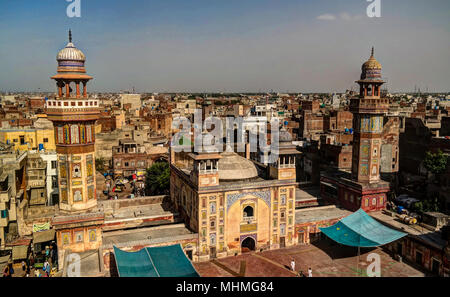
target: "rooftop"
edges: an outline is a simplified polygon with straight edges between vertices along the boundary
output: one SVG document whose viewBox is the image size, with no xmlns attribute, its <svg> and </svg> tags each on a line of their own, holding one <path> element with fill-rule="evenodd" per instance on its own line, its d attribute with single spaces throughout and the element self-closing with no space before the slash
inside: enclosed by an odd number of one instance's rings
<svg viewBox="0 0 450 297">
<path fill-rule="evenodd" d="M 171 242 L 176 240 L 189 239 L 199 236 L 187 229 L 184 224 L 177 224 L 146 228 L 142 228 L 133 230 L 120 231 L 104 232 L 103 235 L 103 249 L 109 249 L 113 247 L 113 245 L 117 247 L 128 247 L 138 245 L 148 245 L 167 242 Z"/>
<path fill-rule="evenodd" d="M 334 219 L 339 219 L 348 216 L 353 212 L 344 209 L 338 208 L 333 205 L 331 206 L 327 206 L 311 208 L 302 209 L 296 210 L 295 215 L 295 223 L 298 224 L 311 222 L 315 222 Z"/>
</svg>

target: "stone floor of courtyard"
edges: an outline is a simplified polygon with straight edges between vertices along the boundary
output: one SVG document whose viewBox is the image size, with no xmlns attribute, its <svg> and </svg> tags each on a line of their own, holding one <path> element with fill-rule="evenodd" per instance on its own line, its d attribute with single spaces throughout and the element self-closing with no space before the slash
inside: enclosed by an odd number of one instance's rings
<svg viewBox="0 0 450 297">
<path fill-rule="evenodd" d="M 358 257 L 357 252 L 357 248 L 340 246 L 327 240 L 322 240 L 316 243 L 307 245 L 299 245 L 292 247 L 282 249 L 259 252 L 244 253 L 240 255 L 217 259 L 205 262 L 193 263 L 199 274 L 204 277 L 221 277 L 238 276 L 242 275 L 248 277 L 294 277 L 298 273 L 293 273 L 289 265 L 294 258 L 296 272 L 302 271 L 306 275 L 309 267 L 312 269 L 313 277 L 359 277 L 357 265 Z M 359 259 L 359 269 L 364 277 L 367 268 L 370 263 L 366 257 L 371 253 L 376 253 L 380 256 L 382 277 L 422 277 L 426 274 L 420 271 L 406 263 L 402 263 L 395 260 L 386 252 L 381 248 L 374 248 L 372 249 L 361 249 L 361 253 Z"/>
</svg>

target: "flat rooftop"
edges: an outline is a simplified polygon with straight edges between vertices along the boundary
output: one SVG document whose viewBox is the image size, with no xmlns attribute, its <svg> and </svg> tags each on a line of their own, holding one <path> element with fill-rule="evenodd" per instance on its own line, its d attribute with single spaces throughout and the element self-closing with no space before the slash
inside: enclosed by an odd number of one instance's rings
<svg viewBox="0 0 450 297">
<path fill-rule="evenodd" d="M 155 204 L 152 204 L 135 206 L 131 207 L 121 208 L 114 210 L 113 213 L 105 213 L 105 223 L 109 223 L 113 221 L 122 221 L 125 219 L 134 219 L 139 218 L 141 219 L 154 217 L 169 216 L 174 214 L 169 211 L 164 210 L 163 206 L 159 203 Z"/>
<path fill-rule="evenodd" d="M 432 231 L 426 228 L 419 225 L 412 225 L 406 224 L 402 222 L 395 216 L 391 216 L 386 214 L 382 212 L 372 212 L 368 214 L 377 220 L 386 225 L 394 228 L 400 231 L 404 232 L 437 248 L 442 249 L 446 247 L 446 241 L 442 237 L 440 232 Z"/>
<path fill-rule="evenodd" d="M 149 245 L 167 242 L 167 243 L 179 240 L 196 238 L 199 234 L 191 232 L 184 224 L 174 224 L 172 225 L 167 225 L 155 227 L 137 229 L 106 232 L 103 233 L 103 249 L 111 249 L 113 245 L 120 248 L 141 245 Z"/>
<path fill-rule="evenodd" d="M 343 209 L 339 208 L 333 205 L 331 206 L 315 207 L 296 210 L 295 215 L 295 223 L 298 224 L 312 222 L 328 220 L 333 219 L 339 219 L 349 215 L 353 212 Z"/>
<path fill-rule="evenodd" d="M 320 187 L 313 187 L 309 188 L 296 188 L 296 192 L 295 190 L 296 196 L 296 201 L 310 200 L 315 199 L 320 199 Z"/>
</svg>

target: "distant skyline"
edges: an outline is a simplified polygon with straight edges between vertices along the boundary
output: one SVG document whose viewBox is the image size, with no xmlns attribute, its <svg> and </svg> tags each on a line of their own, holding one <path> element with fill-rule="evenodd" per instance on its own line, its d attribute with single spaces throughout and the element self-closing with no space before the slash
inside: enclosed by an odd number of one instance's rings
<svg viewBox="0 0 450 297">
<path fill-rule="evenodd" d="M 0 91 L 55 91 L 55 84 L 50 78 L 56 71 L 56 54 L 68 43 L 68 29 L 72 28 L 74 44 L 85 53 L 87 72 L 94 77 L 87 91 L 104 92 L 116 92 L 135 88 L 136 92 L 249 92 L 341 92 L 358 86 L 353 82 L 359 78 L 362 63 L 369 59 L 371 46 L 375 46 L 375 57 L 383 66 L 383 74 L 390 92 L 412 92 L 415 85 L 423 91 L 436 92 L 450 92 L 450 0 L 382 0 L 381 18 L 368 18 L 365 9 L 370 3 L 365 0 L 279 0 L 212 1 L 202 0 L 137 0 L 131 1 L 81 0 L 81 18 L 70 18 L 65 14 L 69 3 L 63 0 L 30 1 L 0 1 Z"/>
</svg>

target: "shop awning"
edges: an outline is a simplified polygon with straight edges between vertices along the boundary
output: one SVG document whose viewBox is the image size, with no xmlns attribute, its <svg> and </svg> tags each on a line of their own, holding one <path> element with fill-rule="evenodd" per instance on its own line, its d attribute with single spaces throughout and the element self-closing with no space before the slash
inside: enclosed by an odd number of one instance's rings
<svg viewBox="0 0 450 297">
<path fill-rule="evenodd" d="M 18 246 L 13 246 L 12 253 L 12 258 L 13 260 L 17 260 L 26 259 L 28 256 L 28 246 L 22 245 Z"/>
<path fill-rule="evenodd" d="M 198 277 L 199 275 L 188 258 L 186 257 L 180 244 L 175 245 L 160 247 L 147 247 L 135 252 L 129 252 L 123 251 L 114 246 L 114 253 L 117 269 L 120 277 Z"/>
<path fill-rule="evenodd" d="M 47 230 L 33 233 L 33 244 L 51 241 L 55 239 L 55 229 L 49 229 L 51 230 Z"/>
<path fill-rule="evenodd" d="M 319 228 L 323 233 L 338 243 L 349 246 L 362 247 L 375 247 L 387 244 L 408 235 L 406 233 L 400 232 L 385 226 L 374 219 L 361 209 L 359 210 L 341 220 L 335 224 L 329 227 Z"/>
</svg>

